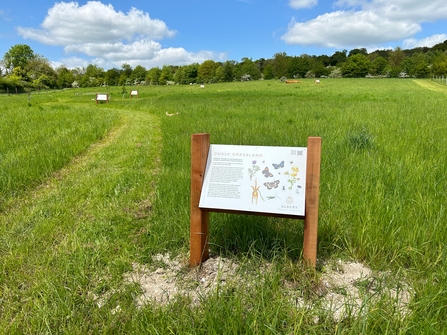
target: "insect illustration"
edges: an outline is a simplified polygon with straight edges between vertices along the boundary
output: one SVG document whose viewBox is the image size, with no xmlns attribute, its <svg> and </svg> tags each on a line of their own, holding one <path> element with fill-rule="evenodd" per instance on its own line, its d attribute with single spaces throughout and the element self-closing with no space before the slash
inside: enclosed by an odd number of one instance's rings
<svg viewBox="0 0 447 335">
<path fill-rule="evenodd" d="M 282 191 L 285 192 L 286 190 L 286 186 L 283 185 L 282 187 Z"/>
<path fill-rule="evenodd" d="M 281 200 L 281 198 L 277 196 L 277 194 L 274 195 L 276 196 L 269 196 L 265 197 L 268 199 L 266 200 L 272 200 L 277 198 L 277 199 Z"/>
<path fill-rule="evenodd" d="M 272 163 L 274 164 L 272 164 L 275 169 L 284 168 L 284 161 L 282 161 L 278 164 Z"/>
<path fill-rule="evenodd" d="M 252 205 L 254 200 L 255 200 L 257 205 L 258 201 L 259 193 L 260 186 L 257 186 L 257 181 L 255 178 L 255 185 L 253 186 L 251 186 L 253 190 L 252 193 Z"/>
<path fill-rule="evenodd" d="M 262 185 L 266 186 L 268 190 L 271 190 L 273 188 L 277 188 L 280 182 L 280 180 L 276 180 L 272 182 L 266 182 Z"/>
<path fill-rule="evenodd" d="M 263 174 L 266 178 L 271 177 L 273 177 L 273 174 L 271 173 L 270 172 L 268 168 L 269 167 L 265 167 L 265 168 L 262 172 Z"/>
</svg>

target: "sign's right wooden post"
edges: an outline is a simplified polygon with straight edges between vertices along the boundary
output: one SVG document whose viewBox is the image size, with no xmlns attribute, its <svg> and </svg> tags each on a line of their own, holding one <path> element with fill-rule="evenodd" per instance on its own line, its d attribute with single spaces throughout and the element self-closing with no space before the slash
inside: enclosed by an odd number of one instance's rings
<svg viewBox="0 0 447 335">
<path fill-rule="evenodd" d="M 304 224 L 304 236 L 303 253 L 304 259 L 308 261 L 311 265 L 316 266 L 317 250 L 318 220 L 319 193 L 320 179 L 321 147 L 321 137 L 309 137 L 308 141 L 306 181 L 305 217 Z"/>
</svg>

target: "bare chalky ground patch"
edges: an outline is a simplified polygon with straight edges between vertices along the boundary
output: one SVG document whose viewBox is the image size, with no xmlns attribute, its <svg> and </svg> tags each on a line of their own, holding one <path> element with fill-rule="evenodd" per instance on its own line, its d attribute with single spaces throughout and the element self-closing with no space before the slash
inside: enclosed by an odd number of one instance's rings
<svg viewBox="0 0 447 335">
<path fill-rule="evenodd" d="M 412 296 L 412 289 L 406 284 L 399 281 L 388 272 L 374 272 L 363 264 L 355 262 L 345 262 L 341 260 L 323 267 L 318 287 L 313 297 L 309 298 L 291 283 L 284 282 L 284 295 L 296 308 L 321 311 L 330 316 L 336 321 L 340 321 L 347 317 L 353 317 L 366 313 L 381 299 L 385 298 L 390 304 L 394 304 L 394 308 L 403 318 L 410 313 L 408 306 Z M 168 254 L 163 255 L 159 254 L 153 257 L 155 267 L 150 267 L 135 263 L 131 272 L 125 274 L 124 278 L 125 282 L 139 285 L 142 293 L 134 300 L 139 308 L 147 304 L 166 305 L 180 297 L 188 298 L 192 306 L 198 306 L 202 300 L 215 292 L 220 287 L 242 283 L 248 285 L 259 281 L 260 277 L 272 267 L 268 262 L 261 267 L 265 270 L 259 273 L 238 271 L 239 265 L 228 259 L 221 257 L 212 257 L 199 267 L 192 269 L 188 269 L 188 259 L 184 257 L 171 258 Z M 98 307 L 102 306 L 107 296 L 97 298 Z"/>
</svg>

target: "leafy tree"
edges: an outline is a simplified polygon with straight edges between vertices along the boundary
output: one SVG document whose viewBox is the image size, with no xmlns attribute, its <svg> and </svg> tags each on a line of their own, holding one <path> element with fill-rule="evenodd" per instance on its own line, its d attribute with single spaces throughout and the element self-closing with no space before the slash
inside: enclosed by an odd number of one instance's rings
<svg viewBox="0 0 447 335">
<path fill-rule="evenodd" d="M 425 78 L 430 74 L 430 70 L 426 61 L 425 53 L 420 52 L 416 52 L 410 57 L 405 58 L 401 65 L 403 71 L 405 71 L 409 76 L 419 78 Z"/>
<path fill-rule="evenodd" d="M 267 64 L 270 64 L 263 58 L 261 58 L 257 60 L 256 59 L 255 63 L 262 74 L 263 72 L 264 74 L 264 69 Z"/>
<path fill-rule="evenodd" d="M 229 61 L 227 60 L 224 64 L 223 66 L 224 70 L 224 81 L 226 82 L 230 82 L 234 80 L 234 79 L 235 61 Z"/>
<path fill-rule="evenodd" d="M 400 47 L 398 47 L 394 49 L 396 50 L 391 51 L 389 55 L 389 59 L 388 60 L 390 64 L 390 66 L 395 67 L 400 67 L 401 64 L 405 58 L 405 54 Z"/>
<path fill-rule="evenodd" d="M 199 65 L 198 72 L 198 81 L 206 83 L 211 82 L 214 77 L 215 77 L 215 73 L 217 66 L 216 62 L 212 60 L 206 60 L 201 64 Z"/>
<path fill-rule="evenodd" d="M 158 85 L 159 83 L 160 78 L 161 74 L 161 69 L 157 67 L 156 67 L 149 70 L 146 76 L 146 81 L 152 85 Z"/>
<path fill-rule="evenodd" d="M 10 71 L 17 67 L 21 67 L 23 70 L 28 64 L 28 63 L 36 57 L 33 50 L 28 45 L 24 44 L 16 44 L 9 49 L 5 54 L 3 60 L 6 69 Z"/>
<path fill-rule="evenodd" d="M 127 76 L 125 77 L 130 77 L 131 73 L 132 75 L 133 70 L 131 66 L 127 63 L 123 63 L 121 67 L 122 67 L 122 73 L 123 73 Z"/>
<path fill-rule="evenodd" d="M 417 78 L 426 78 L 428 77 L 430 73 L 430 69 L 425 61 L 423 61 L 416 64 L 415 65 L 410 74 Z"/>
<path fill-rule="evenodd" d="M 36 79 L 32 81 L 33 87 L 36 88 L 46 88 L 55 87 L 56 85 L 56 78 L 47 76 L 48 75 L 42 74 Z"/>
<path fill-rule="evenodd" d="M 315 77 L 327 76 L 330 72 L 330 70 L 326 68 L 322 62 L 318 61 L 317 61 L 313 64 L 312 69 L 312 70 L 315 75 Z"/>
<path fill-rule="evenodd" d="M 123 63 L 121 67 L 122 70 L 121 71 L 120 77 L 118 83 L 119 85 L 123 85 L 130 84 L 130 77 L 133 71 L 132 67 L 127 63 Z"/>
<path fill-rule="evenodd" d="M 446 51 L 447 49 L 447 40 L 443 41 L 445 42 L 439 43 L 437 44 L 432 47 L 433 52 L 434 51 L 437 50 L 442 51 Z"/>
<path fill-rule="evenodd" d="M 342 78 L 343 76 L 341 69 L 342 68 L 336 67 L 330 67 L 330 72 L 328 76 L 330 78 Z"/>
<path fill-rule="evenodd" d="M 342 64 L 341 69 L 344 77 L 352 77 L 350 78 L 364 77 L 368 74 L 371 64 L 367 57 L 361 53 L 359 53 L 352 56 L 348 57 L 347 61 Z"/>
<path fill-rule="evenodd" d="M 197 81 L 199 65 L 198 63 L 195 63 L 185 66 L 184 71 L 185 84 L 192 83 L 196 83 Z"/>
<path fill-rule="evenodd" d="M 61 88 L 66 88 L 71 87 L 72 84 L 75 80 L 73 73 L 64 66 L 60 66 L 60 67 L 56 69 L 57 77 L 57 86 Z"/>
<path fill-rule="evenodd" d="M 185 66 L 181 66 L 177 68 L 176 72 L 175 72 L 173 77 L 174 81 L 180 84 L 186 84 L 185 75 Z"/>
<path fill-rule="evenodd" d="M 119 81 L 121 73 L 121 71 L 120 70 L 116 68 L 113 68 L 106 71 L 104 77 L 106 83 L 110 86 L 115 86 L 119 85 Z"/>
<path fill-rule="evenodd" d="M 90 64 L 89 64 L 86 69 L 84 74 L 79 82 L 81 87 L 89 87 L 98 86 L 103 84 L 105 80 L 105 74 L 104 69 L 96 65 Z"/>
<path fill-rule="evenodd" d="M 388 65 L 388 61 L 384 58 L 381 56 L 377 56 L 372 62 L 370 70 L 370 74 L 373 75 L 383 75 L 385 74 L 385 70 Z"/>
<path fill-rule="evenodd" d="M 237 65 L 235 71 L 235 76 L 238 78 L 242 78 L 242 76 L 244 76 L 248 75 L 251 81 L 252 80 L 257 80 L 261 78 L 261 73 L 257 66 L 256 65 L 252 60 L 251 58 L 242 58 L 242 62 L 238 64 Z"/>
<path fill-rule="evenodd" d="M 396 66 L 388 65 L 385 70 L 385 71 L 390 77 L 395 78 L 399 77 L 399 75 L 402 71 L 401 67 L 400 66 Z"/>
<path fill-rule="evenodd" d="M 264 67 L 264 71 L 263 76 L 265 80 L 267 80 L 274 79 L 274 72 L 273 67 L 269 64 Z"/>
<path fill-rule="evenodd" d="M 130 78 L 133 83 L 140 83 L 140 82 L 145 80 L 147 72 L 146 68 L 142 66 L 138 65 L 133 70 L 129 78 Z"/>
<path fill-rule="evenodd" d="M 172 81 L 173 77 L 173 74 L 172 67 L 167 65 L 164 65 L 161 71 L 159 79 L 159 84 L 164 85 L 166 85 L 168 81 Z"/>
<path fill-rule="evenodd" d="M 362 54 L 366 56 L 368 55 L 368 53 L 366 49 L 367 48 L 355 48 L 357 49 L 353 49 L 349 52 L 348 57 L 358 54 Z"/>
<path fill-rule="evenodd" d="M 316 57 L 316 61 L 322 63 L 324 67 L 327 67 L 331 65 L 331 57 L 330 57 L 326 55 L 320 55 Z"/>
<path fill-rule="evenodd" d="M 447 74 L 447 61 L 438 61 L 432 64 L 431 70 L 432 74 L 438 76 L 446 76 Z"/>
<path fill-rule="evenodd" d="M 310 71 L 311 67 L 311 58 L 307 55 L 302 55 L 298 57 L 292 57 L 289 63 L 289 67 L 288 72 L 290 77 L 294 77 L 296 76 L 304 78 L 307 72 Z"/>
<path fill-rule="evenodd" d="M 20 66 L 16 66 L 12 71 L 12 73 L 8 75 L 8 79 L 12 80 L 13 81 L 26 81 L 30 79 L 27 77 L 27 73 L 25 69 L 24 69 Z"/>
<path fill-rule="evenodd" d="M 47 59 L 41 56 L 36 56 L 29 61 L 25 68 L 26 73 L 28 78 L 38 87 L 52 87 L 56 86 L 57 80 L 57 73 L 52 67 Z"/>
<path fill-rule="evenodd" d="M 347 50 L 342 50 L 344 51 L 336 51 L 331 57 L 331 65 L 334 66 L 339 66 L 347 60 Z"/>
<path fill-rule="evenodd" d="M 426 60 L 429 64 L 433 64 L 437 62 L 442 62 L 447 60 L 447 52 L 443 52 L 439 50 L 431 50 L 425 54 Z"/>
<path fill-rule="evenodd" d="M 76 81 L 80 81 L 84 75 L 86 71 L 87 70 L 83 67 L 78 67 L 71 70 L 74 76 Z"/>
<path fill-rule="evenodd" d="M 275 74 L 276 77 L 279 78 L 284 76 L 287 77 L 288 75 L 289 62 L 289 58 L 285 52 L 281 52 L 283 53 L 276 53 L 274 56 L 273 66 Z"/>
<path fill-rule="evenodd" d="M 218 63 L 218 67 L 216 68 L 214 80 L 216 82 L 223 82 L 225 76 L 224 69 L 223 65 L 219 64 Z"/>
</svg>

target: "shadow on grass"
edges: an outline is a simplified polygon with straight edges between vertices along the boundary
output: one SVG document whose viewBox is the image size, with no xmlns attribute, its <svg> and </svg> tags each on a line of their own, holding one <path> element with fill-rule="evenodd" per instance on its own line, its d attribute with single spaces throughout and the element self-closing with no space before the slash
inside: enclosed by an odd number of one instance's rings
<svg viewBox="0 0 447 335">
<path fill-rule="evenodd" d="M 294 260 L 300 259 L 302 254 L 303 238 L 303 221 L 299 220 L 285 219 L 270 217 L 259 216 L 215 213 L 210 213 L 210 251 L 224 256 L 240 256 L 249 254 L 253 254 L 260 258 L 268 260 L 272 260 L 280 255 L 285 255 Z"/>
</svg>

